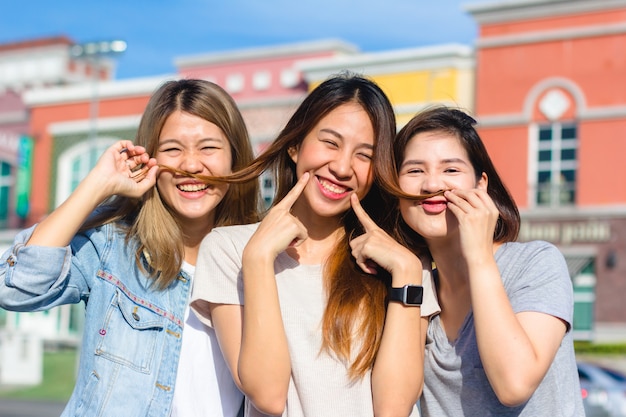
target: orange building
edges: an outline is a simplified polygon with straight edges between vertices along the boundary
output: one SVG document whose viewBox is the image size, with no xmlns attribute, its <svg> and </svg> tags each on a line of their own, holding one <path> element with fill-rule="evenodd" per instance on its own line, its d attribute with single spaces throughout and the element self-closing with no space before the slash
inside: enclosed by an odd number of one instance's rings
<svg viewBox="0 0 626 417">
<path fill-rule="evenodd" d="M 470 5 L 466 7 L 479 25 L 479 36 L 476 42 L 476 80 L 475 109 L 481 135 L 501 174 L 521 209 L 523 223 L 520 240 L 544 239 L 555 243 L 565 255 L 575 288 L 575 334 L 578 338 L 598 340 L 626 339 L 626 311 L 623 307 L 623 298 L 626 291 L 626 106 L 626 0 L 511 0 Z"/>
<path fill-rule="evenodd" d="M 13 229 L 26 225 L 26 216 L 30 211 L 29 200 L 32 195 L 31 182 L 32 155 L 34 148 L 34 142 L 30 135 L 30 117 L 29 110 L 23 101 L 23 95 L 28 91 L 47 87 L 85 82 L 95 73 L 94 68 L 90 63 L 78 59 L 70 53 L 73 41 L 65 36 L 58 36 L 4 44 L 0 45 L 0 229 Z M 114 68 L 111 61 L 103 61 L 98 68 L 98 76 L 106 79 L 112 76 Z"/>
</svg>

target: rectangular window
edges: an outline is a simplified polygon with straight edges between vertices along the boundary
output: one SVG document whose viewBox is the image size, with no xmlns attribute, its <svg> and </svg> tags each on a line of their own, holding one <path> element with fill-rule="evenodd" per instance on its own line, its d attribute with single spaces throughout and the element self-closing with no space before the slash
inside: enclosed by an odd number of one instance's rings
<svg viewBox="0 0 626 417">
<path fill-rule="evenodd" d="M 553 207 L 558 206 L 571 205 L 575 203 L 577 160 L 577 128 L 575 124 L 555 122 L 551 124 L 543 125 L 539 127 L 537 154 L 536 201 L 537 206 L 548 206 Z"/>
<path fill-rule="evenodd" d="M 0 227 L 6 227 L 8 221 L 9 213 L 9 209 L 11 186 L 13 184 L 13 180 L 11 176 L 11 166 L 8 162 L 0 161 Z"/>
<path fill-rule="evenodd" d="M 550 150 L 540 150 L 539 153 L 539 161 L 542 162 L 547 161 L 551 161 L 552 157 L 552 151 Z"/>
</svg>

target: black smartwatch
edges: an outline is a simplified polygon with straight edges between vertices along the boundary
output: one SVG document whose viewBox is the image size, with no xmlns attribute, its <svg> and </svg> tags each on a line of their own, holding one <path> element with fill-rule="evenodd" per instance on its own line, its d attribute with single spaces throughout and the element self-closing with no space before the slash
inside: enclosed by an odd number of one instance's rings
<svg viewBox="0 0 626 417">
<path fill-rule="evenodd" d="M 399 288 L 391 287 L 389 293 L 389 301 L 393 301 L 400 302 L 407 306 L 421 306 L 423 297 L 423 287 L 418 285 L 413 285 L 409 284 Z"/>
</svg>

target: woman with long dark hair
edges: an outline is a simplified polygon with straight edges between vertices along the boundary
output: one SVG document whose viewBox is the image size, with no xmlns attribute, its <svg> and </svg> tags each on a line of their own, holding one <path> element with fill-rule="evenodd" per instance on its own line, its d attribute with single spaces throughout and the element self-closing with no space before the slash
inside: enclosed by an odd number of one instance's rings
<svg viewBox="0 0 626 417">
<path fill-rule="evenodd" d="M 353 74 L 341 74 L 325 81 L 313 90 L 298 108 L 278 137 L 251 166 L 230 177 L 230 181 L 253 181 L 268 168 L 277 175 L 277 191 L 273 206 L 262 221 L 254 225 L 217 228 L 202 242 L 198 264 L 199 285 L 194 290 L 192 306 L 215 330 L 234 378 L 249 402 L 246 415 L 329 416 L 417 415 L 416 402 L 421 389 L 423 340 L 426 320 L 420 317 L 432 313 L 436 307 L 434 296 L 428 289 L 430 275 L 417 256 L 407 250 L 399 256 L 388 259 L 372 248 L 374 240 L 369 237 L 382 231 L 374 224 L 387 214 L 387 208 L 371 169 L 380 148 L 391 147 L 395 132 L 395 119 L 392 107 L 384 93 L 373 81 Z M 399 302 L 387 303 L 388 298 L 395 299 L 397 290 Z M 426 287 L 422 305 L 422 284 Z"/>
</svg>

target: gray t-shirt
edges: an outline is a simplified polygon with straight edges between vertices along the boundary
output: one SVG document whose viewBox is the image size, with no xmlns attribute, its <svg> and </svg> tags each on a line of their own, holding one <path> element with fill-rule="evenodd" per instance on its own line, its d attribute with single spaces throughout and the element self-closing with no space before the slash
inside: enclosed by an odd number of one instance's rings
<svg viewBox="0 0 626 417">
<path fill-rule="evenodd" d="M 284 416 L 294 417 L 373 416 L 370 373 L 360 380 L 352 381 L 347 377 L 347 365 L 321 350 L 321 321 L 326 304 L 321 265 L 301 265 L 284 251 L 275 260 L 275 270 L 281 311 L 289 348 L 292 370 Z M 259 224 L 216 228 L 203 241 L 197 263 L 192 306 L 206 323 L 211 325 L 206 302 L 243 305 L 243 286 L 241 274 L 241 257 L 243 248 Z M 425 294 L 422 315 L 431 314 L 438 310 L 431 282 L 431 271 L 424 271 Z M 248 403 L 246 416 L 261 416 Z M 415 406 L 411 416 L 419 416 L 418 410 Z"/>
<path fill-rule="evenodd" d="M 545 377 L 532 396 L 525 404 L 515 407 L 506 407 L 499 402 L 486 377 L 477 347 L 473 316 L 470 310 L 455 341 L 449 341 L 437 315 L 432 318 L 427 333 L 425 361 L 425 385 L 421 402 L 421 409 L 423 417 L 460 416 L 523 416 L 534 417 L 543 416 L 556 417 L 584 416 L 584 412 L 573 346 L 572 334 L 569 330 L 563 340 L 554 360 Z M 495 256 L 509 300 L 515 313 L 533 311 L 552 315 L 565 321 L 571 330 L 573 315 L 573 296 L 572 285 L 564 258 L 557 248 L 546 242 L 535 241 L 527 243 L 507 243 L 500 247 Z"/>
</svg>

